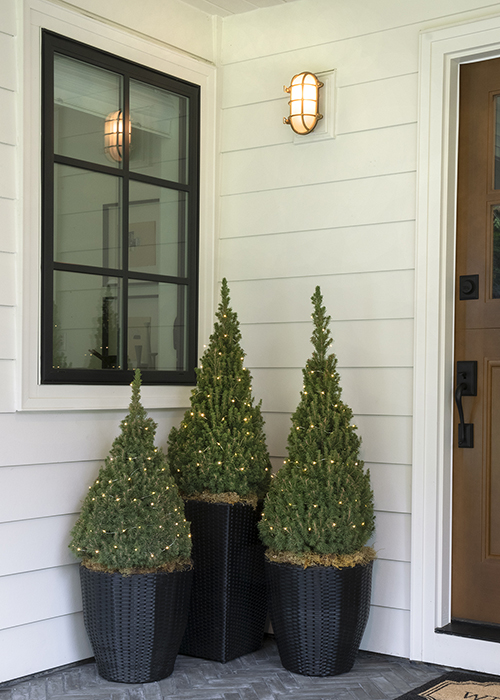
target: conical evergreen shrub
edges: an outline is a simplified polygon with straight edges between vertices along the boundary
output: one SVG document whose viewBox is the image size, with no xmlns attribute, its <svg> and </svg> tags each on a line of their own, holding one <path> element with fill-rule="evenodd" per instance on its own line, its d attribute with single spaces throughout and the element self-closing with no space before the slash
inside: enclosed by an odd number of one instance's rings
<svg viewBox="0 0 500 700">
<path fill-rule="evenodd" d="M 329 328 L 331 318 L 326 313 L 320 288 L 316 287 L 312 300 L 314 330 L 311 338 L 314 350 L 303 371 L 303 387 L 298 406 L 292 417 L 292 424 L 288 439 L 288 458 L 273 479 L 264 504 L 264 513 L 259 525 L 261 539 L 269 549 L 268 556 L 271 560 L 322 564 L 338 566 L 349 565 L 368 560 L 374 556 L 373 550 L 364 547 L 374 531 L 374 510 L 369 471 L 365 471 L 359 452 L 361 441 L 352 422 L 352 410 L 342 402 L 336 355 L 327 353 L 332 341 Z"/>
<path fill-rule="evenodd" d="M 156 423 L 149 417 L 140 400 L 141 372 L 136 370 L 132 386 L 132 397 L 128 414 L 121 423 L 121 433 L 113 442 L 110 453 L 84 500 L 80 516 L 71 533 L 70 549 L 90 568 L 127 573 L 143 572 L 181 568 L 188 563 L 191 550 L 190 527 L 184 516 L 184 505 L 161 449 L 154 446 Z"/>
<path fill-rule="evenodd" d="M 261 403 L 255 404 L 252 396 L 251 375 L 243 363 L 245 355 L 240 344 L 241 336 L 237 315 L 231 308 L 227 279 L 222 279 L 221 297 L 212 334 L 197 371 L 197 384 L 191 395 L 191 407 L 186 412 L 179 428 L 172 428 L 169 436 L 167 458 L 174 477 L 183 496 L 190 497 L 211 494 L 220 496 L 219 500 L 254 500 L 265 495 L 270 479 L 271 467 L 265 439 Z"/>
</svg>

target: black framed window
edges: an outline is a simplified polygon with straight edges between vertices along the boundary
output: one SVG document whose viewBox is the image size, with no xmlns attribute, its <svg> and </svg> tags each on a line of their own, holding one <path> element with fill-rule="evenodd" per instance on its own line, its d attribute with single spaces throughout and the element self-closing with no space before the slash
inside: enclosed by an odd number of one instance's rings
<svg viewBox="0 0 500 700">
<path fill-rule="evenodd" d="M 119 384 L 130 382 L 133 369 L 140 367 L 145 384 L 171 384 L 194 383 L 197 358 L 198 290 L 199 87 L 49 32 L 43 32 L 42 105 L 42 383 Z"/>
</svg>

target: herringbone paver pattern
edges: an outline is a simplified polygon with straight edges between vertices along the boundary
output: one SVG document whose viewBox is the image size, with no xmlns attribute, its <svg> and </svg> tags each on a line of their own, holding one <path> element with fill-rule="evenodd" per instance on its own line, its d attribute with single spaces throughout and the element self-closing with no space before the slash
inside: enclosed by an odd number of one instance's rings
<svg viewBox="0 0 500 700">
<path fill-rule="evenodd" d="M 173 674 L 163 681 L 148 684 L 134 685 L 111 683 L 99 677 L 94 663 L 57 671 L 32 679 L 0 687 L 0 700 L 189 700 L 391 700 L 443 673 L 447 669 L 429 664 L 416 663 L 403 659 L 361 651 L 351 673 L 329 678 L 312 678 L 290 673 L 281 666 L 275 642 L 272 638 L 266 638 L 263 649 L 225 664 L 184 656 L 178 656 Z"/>
</svg>

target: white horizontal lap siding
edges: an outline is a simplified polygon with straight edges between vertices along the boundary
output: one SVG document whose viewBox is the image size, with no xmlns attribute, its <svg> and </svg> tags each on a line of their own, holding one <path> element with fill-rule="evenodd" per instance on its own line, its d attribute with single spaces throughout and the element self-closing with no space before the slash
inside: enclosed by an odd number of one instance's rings
<svg viewBox="0 0 500 700">
<path fill-rule="evenodd" d="M 377 559 L 374 565 L 371 610 L 369 620 L 362 644 L 362 648 L 382 653 L 409 656 L 410 558 L 410 543 L 411 521 L 410 509 L 411 497 L 411 416 L 386 416 L 354 415 L 354 421 L 362 438 L 361 455 L 370 471 L 375 503 L 376 531 L 370 542 L 377 552 Z M 277 413 L 264 411 L 269 450 L 274 455 L 283 455 L 272 459 L 274 469 L 279 468 L 286 453 L 286 441 L 290 427 L 290 413 L 283 412 Z M 259 399 L 258 389 L 254 389 Z"/>
<path fill-rule="evenodd" d="M 365 467 L 370 470 L 371 483 L 375 496 L 375 508 L 380 511 L 411 513 L 411 464 L 397 464 L 378 462 L 372 462 L 365 460 Z"/>
<path fill-rule="evenodd" d="M 354 409 L 356 415 L 376 415 L 385 416 L 412 415 L 412 368 L 385 368 L 371 367 L 369 368 L 339 368 L 340 382 L 343 389 L 342 400 Z M 290 412 L 294 410 L 299 400 L 299 392 L 302 385 L 301 370 L 285 368 L 251 369 L 253 377 L 253 391 L 263 402 L 265 412 Z"/>
<path fill-rule="evenodd" d="M 380 653 L 408 656 L 409 615 L 410 599 L 410 563 L 379 559 L 374 562 L 371 607 L 367 628 L 362 641 L 361 648 L 371 650 L 375 644 Z"/>
<path fill-rule="evenodd" d="M 18 626 L 22 626 L 48 619 L 81 612 L 82 606 L 79 578 L 79 567 L 77 563 L 5 576 L 0 576 L 0 600 L 10 602 L 2 608 L 2 627 L 5 629 Z"/>
<path fill-rule="evenodd" d="M 342 366 L 355 367 L 411 367 L 413 359 L 413 318 L 408 318 L 386 319 L 336 320 L 331 322 L 331 330 L 334 343 L 331 349 L 342 361 Z M 243 347 L 252 364 L 252 371 L 262 368 L 303 368 L 312 350 L 310 339 L 311 331 L 311 320 L 304 322 L 262 323 L 242 324 Z"/>
<path fill-rule="evenodd" d="M 336 139 L 314 142 L 301 150 L 299 159 L 296 150 L 291 148 L 289 143 L 272 144 L 265 148 L 257 147 L 246 150 L 229 150 L 222 155 L 222 191 L 227 195 L 285 188 L 300 185 L 308 185 L 329 181 L 337 181 L 371 177 L 415 170 L 416 148 L 407 145 L 416 143 L 416 124 L 396 126 L 345 134 Z M 288 133 L 282 134 L 281 129 L 290 128 L 279 122 L 280 135 L 288 137 Z M 320 169 L 317 165 L 319 160 L 326 161 Z M 241 124 L 237 125 L 241 134 Z M 235 141 L 234 146 L 242 145 Z"/>
<path fill-rule="evenodd" d="M 456 22 L 464 19 L 472 10 L 482 10 L 483 14 L 495 12 L 496 6 L 482 0 L 421 0 L 417 3 L 410 4 L 394 0 L 380 0 L 376 3 L 368 3 L 364 0 L 354 0 L 350 2 L 326 0 L 313 0 L 309 2 L 293 3 L 285 9 L 280 7 L 268 8 L 264 17 L 255 12 L 229 17 L 224 20 L 227 39 L 222 45 L 222 58 L 224 65 L 277 54 L 289 54 L 306 50 L 301 56 L 300 71 L 309 52 L 324 46 L 335 47 L 337 42 L 360 38 L 368 44 L 367 53 L 360 46 L 359 51 L 369 70 L 369 62 L 388 66 L 390 59 L 395 64 L 405 63 L 405 53 L 412 52 L 417 55 L 419 23 L 432 21 L 433 25 Z M 391 32 L 412 26 L 414 30 L 408 37 L 408 41 L 393 49 L 394 41 L 381 42 L 381 51 L 368 53 L 373 44 L 370 39 L 373 35 L 390 36 Z M 358 58 L 354 51 L 343 56 L 343 63 L 350 63 Z"/>
<path fill-rule="evenodd" d="M 82 612 L 54 617 L 41 621 L 0 630 L 0 678 L 4 680 L 16 679 L 34 673 L 43 669 L 49 669 L 71 663 L 76 660 L 91 658 L 93 654 L 84 628 Z M 62 687 L 57 694 L 64 695 L 64 691 Z"/>
<path fill-rule="evenodd" d="M 365 416 L 354 416 L 362 442 L 361 458 L 367 463 L 372 464 L 409 466 L 411 462 L 411 417 L 403 416 Z M 284 457 L 286 453 L 286 442 L 291 423 L 289 413 L 269 413 L 264 410 L 264 415 L 268 448 L 273 457 Z M 406 495 L 410 486 L 409 469 L 401 474 L 405 482 L 403 492 L 395 494 L 395 500 L 390 503 L 385 502 L 385 509 L 397 511 L 400 499 L 406 503 Z M 379 485 L 381 491 L 385 486 L 383 480 Z"/>
<path fill-rule="evenodd" d="M 374 575 L 371 618 L 363 641 L 363 648 L 394 654 L 408 654 L 408 619 L 410 584 L 411 420 L 411 398 L 412 376 L 411 361 L 412 319 L 404 319 L 407 328 L 406 341 L 399 348 L 399 360 L 404 366 L 339 367 L 344 400 L 355 410 L 354 421 L 363 440 L 361 454 L 371 472 L 376 514 L 376 533 L 371 542 L 377 552 L 378 558 L 374 566 Z M 249 364 L 253 377 L 253 388 L 256 398 L 262 399 L 270 449 L 277 450 L 273 465 L 278 469 L 286 450 L 286 440 L 290 426 L 290 417 L 298 401 L 302 382 L 301 363 L 297 363 L 298 355 L 305 361 L 310 352 L 309 336 L 311 323 L 303 323 L 256 326 L 243 326 L 244 347 L 249 350 Z M 258 347 L 257 335 L 259 329 L 278 331 L 272 337 L 278 342 Z M 281 354 L 283 367 L 258 367 L 265 362 L 266 347 L 274 347 L 270 357 L 277 363 Z M 366 328 L 368 337 L 363 337 L 363 356 L 376 341 Z M 391 330 L 401 342 L 401 334 L 397 333 L 400 320 L 391 320 L 384 336 Z M 245 344 L 250 328 L 254 335 L 255 343 Z M 372 327 L 378 322 L 360 321 L 355 325 Z M 341 322 L 348 336 L 350 321 Z M 393 623 L 399 625 L 396 635 L 390 632 Z M 287 332 L 294 328 L 293 338 L 287 337 Z M 338 350 L 339 357 L 352 357 Z M 253 350 L 258 361 L 253 363 Z"/>
<path fill-rule="evenodd" d="M 92 656 L 82 624 L 78 562 L 69 549 L 70 533 L 90 484 L 95 478 L 116 434 L 124 412 L 105 412 L 98 418 L 91 414 L 29 414 L 6 416 L 0 420 L 1 442 L 7 449 L 3 451 L 2 458 L 11 457 L 11 463 L 0 467 L 0 493 L 9 495 L 0 510 L 0 600 L 9 601 L 8 609 L 0 617 L 0 680 L 6 680 Z M 159 424 L 157 444 L 165 444 L 170 427 L 179 423 L 181 411 L 156 411 L 150 413 Z M 59 463 L 22 463 L 28 457 L 52 454 L 54 459 L 61 458 Z M 45 636 L 44 649 L 33 647 L 32 640 Z M 67 458 L 77 454 L 82 457 L 79 462 Z M 17 644 L 16 652 L 4 645 Z"/>
<path fill-rule="evenodd" d="M 0 219 L 1 223 L 0 230 L 0 251 L 7 253 L 14 253 L 17 247 L 16 236 L 16 204 L 14 200 L 6 199 L 0 197 Z"/>
<path fill-rule="evenodd" d="M 270 55 L 254 56 L 247 60 L 228 63 L 223 67 L 224 89 L 222 106 L 226 109 L 246 104 L 268 101 L 288 99 L 281 91 L 284 85 L 288 86 L 293 73 L 289 72 L 292 65 L 298 66 L 297 71 L 305 70 L 323 71 L 338 68 L 337 83 L 339 88 L 414 73 L 418 58 L 418 41 L 416 37 L 415 27 L 410 25 L 396 27 L 379 33 L 375 32 L 336 40 L 330 40 L 322 44 L 313 43 L 309 46 Z"/>
<path fill-rule="evenodd" d="M 417 86 L 418 77 L 416 73 L 409 74 L 358 85 L 347 86 L 338 90 L 338 135 L 371 129 L 378 129 L 400 124 L 415 123 L 417 114 Z"/>
<path fill-rule="evenodd" d="M 15 262 L 15 254 L 8 252 L 0 252 L 0 306 L 6 307 L 11 307 L 15 306 L 16 300 L 16 285 Z"/>
<path fill-rule="evenodd" d="M 61 33 L 79 25 L 78 15 L 62 19 L 71 4 L 96 15 L 111 14 L 119 6 L 122 25 L 134 17 L 129 27 L 155 37 L 210 60 L 213 56 L 212 18 L 179 3 L 169 10 L 161 0 L 152 0 L 150 12 L 137 22 L 136 6 L 132 1 L 112 0 L 104 6 L 101 2 L 72 0 L 60 11 L 49 3 L 38 13 L 20 0 L 4 0 L 0 5 L 0 222 L 0 462 L 0 601 L 0 682 L 93 656 L 83 624 L 77 559 L 69 552 L 70 532 L 80 510 L 81 502 L 120 429 L 128 401 L 124 405 L 124 410 L 16 412 L 19 396 L 15 386 L 21 347 L 17 342 L 21 321 L 18 290 L 23 282 L 16 274 L 22 267 L 19 254 L 28 255 L 36 249 L 23 249 L 23 230 L 19 204 L 22 155 L 19 146 L 23 125 L 22 104 L 28 105 L 33 95 L 33 108 L 37 109 L 37 98 L 29 90 L 23 95 L 23 79 L 18 61 L 23 49 L 22 36 L 30 38 L 30 23 L 51 18 L 51 27 L 58 26 Z M 179 424 L 184 409 L 160 409 L 148 413 L 158 424 L 156 443 L 165 448 L 170 427 Z M 36 203 L 24 192 L 25 212 L 36 210 Z M 130 36 L 124 30 L 122 42 L 128 42 Z M 37 185 L 32 193 L 36 199 Z"/>
<path fill-rule="evenodd" d="M 11 0 L 7 3 L 3 3 L 0 16 L 2 23 L 0 30 L 0 87 L 10 91 L 15 91 L 17 87 L 16 48 L 15 23 L 10 20 L 15 7 L 15 2 Z M 4 13 L 9 16 L 5 25 L 3 24 L 4 18 Z"/>
<path fill-rule="evenodd" d="M 10 498 L 4 501 L 0 514 L 0 599 L 11 603 L 1 616 L 1 627 L 5 629 L 82 611 L 77 561 L 69 551 L 70 531 L 80 509 L 82 499 L 98 471 L 101 461 L 90 461 L 55 464 L 37 464 L 0 467 L 0 493 L 10 494 Z"/>
<path fill-rule="evenodd" d="M 372 604 L 366 629 L 361 642 L 360 648 L 364 650 L 407 658 L 409 657 L 410 617 L 410 611 L 392 607 L 377 606 Z M 404 577 L 399 577 L 398 585 L 404 586 Z"/>
<path fill-rule="evenodd" d="M 298 184 L 294 187 L 223 197 L 221 204 L 221 238 L 240 236 L 260 235 L 290 231 L 301 231 L 364 225 L 376 223 L 388 223 L 412 220 L 415 216 L 415 172 L 385 175 L 356 180 L 349 180 L 304 186 Z M 279 189 L 279 180 L 275 184 Z"/>
<path fill-rule="evenodd" d="M 0 442 L 2 446 L 0 453 L 0 467 L 7 466 L 41 465 L 78 463 L 102 460 L 108 453 L 114 439 L 120 432 L 120 423 L 127 413 L 125 409 L 121 411 L 83 412 L 29 412 L 3 416 L 0 421 Z M 155 440 L 156 444 L 164 447 L 171 427 L 179 424 L 183 414 L 183 409 L 175 410 L 149 410 L 148 414 L 158 425 Z"/>
<path fill-rule="evenodd" d="M 187 52 L 193 56 L 198 56 L 207 61 L 214 61 L 214 54 L 213 23 L 211 16 L 182 2 L 174 2 L 162 0 L 148 0 L 144 7 L 144 11 L 138 11 L 138 3 L 134 0 L 124 2 L 123 0 L 108 0 L 104 3 L 100 0 L 68 0 L 66 4 L 80 8 L 114 24 L 118 21 L 124 27 L 129 27 L 146 37 L 150 37 L 163 43 Z"/>
<path fill-rule="evenodd" d="M 16 322 L 16 311 L 14 307 L 9 305 L 0 305 L 0 327 L 1 331 L 0 336 L 0 360 L 13 360 L 15 357 L 15 344 Z"/>
<path fill-rule="evenodd" d="M 92 656 L 82 621 L 78 562 L 69 550 L 70 531 L 78 516 L 82 502 L 120 428 L 125 411 L 105 411 L 98 414 L 88 412 L 8 414 L 0 417 L 0 440 L 2 447 L 0 470 L 0 493 L 7 495 L 0 510 L 0 600 L 10 603 L 0 616 L 0 682 Z M 179 423 L 183 411 L 157 410 L 148 412 L 158 424 L 156 443 L 164 447 L 171 427 Z"/>
<path fill-rule="evenodd" d="M 38 464 L 7 467 L 0 467 L 0 493 L 12 494 L 12 498 L 6 499 L 0 512 L 0 523 L 50 517 L 56 515 L 79 513 L 82 500 L 89 486 L 95 479 L 102 462 L 95 460 L 85 462 L 74 462 L 55 464 Z"/>
<path fill-rule="evenodd" d="M 68 548 L 70 538 L 70 532 L 79 514 L 72 514 L 4 523 L 0 524 L 0 577 L 25 572 L 73 564 L 77 561 Z"/>
<path fill-rule="evenodd" d="M 16 398 L 15 389 L 15 364 L 13 360 L 6 360 L 0 359 L 0 385 L 2 388 L 0 395 L 0 414 L 7 414 L 14 410 Z"/>
<path fill-rule="evenodd" d="M 348 86 L 338 89 L 337 103 L 337 134 L 341 135 L 392 126 L 412 123 L 416 122 L 417 108 L 416 92 L 417 86 L 417 75 L 413 73 L 409 75 L 398 76 L 370 83 Z M 243 105 L 227 109 L 223 111 L 222 152 L 227 152 L 275 146 L 291 141 L 290 127 L 283 124 L 283 118 L 288 112 L 288 98 L 284 91 L 282 99 Z M 259 129 L 242 129 L 242 124 L 259 124 Z M 322 149 L 327 152 L 341 147 L 330 146 L 323 144 Z M 305 145 L 306 135 L 301 140 L 300 145 Z M 349 148 L 350 144 L 345 144 L 344 149 Z M 313 153 L 319 149 L 312 148 Z"/>
<path fill-rule="evenodd" d="M 0 197 L 7 199 L 15 199 L 17 193 L 16 178 L 12 175 L 16 173 L 16 156 L 17 154 L 16 147 L 10 144 L 0 143 L 0 162 L 2 163 L 2 167 L 0 170 Z"/>
<path fill-rule="evenodd" d="M 320 285 L 326 307 L 334 322 L 355 320 L 368 321 L 379 319 L 407 319 L 413 317 L 413 296 L 414 274 L 412 269 L 339 275 L 331 274 L 303 277 L 240 281 L 229 280 L 232 301 L 241 318 L 242 323 L 282 323 L 307 322 L 312 312 L 311 298 L 316 285 Z M 332 268 L 335 264 L 335 251 L 326 250 L 324 256 L 331 256 Z M 306 260 L 308 253 L 308 249 L 305 245 L 302 255 Z M 346 358 L 339 358 L 342 364 L 349 364 Z M 311 334 L 308 330 L 303 329 L 309 339 Z M 286 256 L 286 246 L 281 255 Z"/>
<path fill-rule="evenodd" d="M 2 115 L 2 119 L 0 123 L 0 143 L 10 145 L 15 145 L 17 141 L 16 134 L 17 128 L 16 119 L 17 115 L 16 102 L 17 95 L 14 91 L 1 87 L 0 90 L 0 108 Z"/>
<path fill-rule="evenodd" d="M 370 615 L 367 626 L 361 645 L 361 649 L 374 650 L 380 653 L 409 657 L 409 628 L 411 552 L 410 543 L 411 517 L 410 513 L 391 512 L 376 510 L 376 532 L 370 543 L 377 552 L 377 559 L 374 564 L 372 594 Z M 374 479 L 375 506 L 378 502 L 378 481 Z M 411 483 L 410 479 L 404 486 L 403 494 Z M 406 476 L 403 472 L 400 476 L 400 482 Z"/>
<path fill-rule="evenodd" d="M 249 35 L 242 38 L 247 26 L 233 17 L 224 26 L 229 38 L 224 47 L 219 261 L 221 276 L 228 277 L 234 309 L 239 313 L 247 365 L 252 373 L 255 398 L 262 401 L 268 443 L 274 470 L 283 463 L 291 415 L 298 403 L 302 382 L 301 370 L 311 353 L 311 294 L 319 283 L 329 315 L 344 399 L 352 408 L 362 441 L 361 455 L 370 470 L 375 501 L 377 529 L 372 543 L 377 551 L 370 620 L 361 646 L 366 649 L 407 656 L 409 649 L 411 483 L 414 268 L 418 29 L 404 21 L 395 27 L 388 16 L 363 32 L 366 4 L 353 24 L 350 7 L 343 25 L 341 17 L 348 4 L 312 0 L 301 7 L 323 39 L 290 50 L 299 39 L 292 20 L 301 8 L 284 13 L 279 31 L 273 24 L 273 41 L 265 48 L 256 38 L 258 15 L 250 19 Z M 325 71 L 336 68 L 337 72 L 336 139 L 308 143 L 305 136 L 298 146 L 289 127 L 282 125 L 289 98 L 281 90 L 299 70 Z M 335 21 L 325 29 L 324 20 L 335 6 Z M 383 0 L 383 5 L 394 9 L 392 0 Z M 234 45 L 234 36 L 241 37 L 241 46 Z"/>
</svg>

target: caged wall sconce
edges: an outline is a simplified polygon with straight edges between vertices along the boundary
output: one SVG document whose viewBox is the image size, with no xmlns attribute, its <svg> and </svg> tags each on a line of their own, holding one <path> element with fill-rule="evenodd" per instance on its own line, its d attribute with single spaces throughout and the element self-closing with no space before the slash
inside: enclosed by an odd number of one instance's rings
<svg viewBox="0 0 500 700">
<path fill-rule="evenodd" d="M 319 90 L 323 85 L 314 74 L 308 72 L 304 72 L 294 76 L 289 87 L 284 87 L 285 92 L 289 93 L 290 97 L 289 105 L 290 109 L 290 116 L 284 118 L 284 123 L 289 124 L 294 132 L 298 134 L 303 135 L 310 133 L 315 127 L 318 121 L 324 117 L 319 112 Z"/>
<path fill-rule="evenodd" d="M 123 155 L 123 116 L 122 109 L 108 114 L 105 120 L 104 133 L 104 150 L 106 155 L 115 162 L 121 162 Z M 129 144 L 131 140 L 131 123 L 129 119 Z"/>
</svg>

